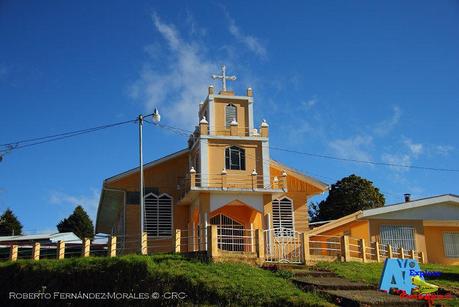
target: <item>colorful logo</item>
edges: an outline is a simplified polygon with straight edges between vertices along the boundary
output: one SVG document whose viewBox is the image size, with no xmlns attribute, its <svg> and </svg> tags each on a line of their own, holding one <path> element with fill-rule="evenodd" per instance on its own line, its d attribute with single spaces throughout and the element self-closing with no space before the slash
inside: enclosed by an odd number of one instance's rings
<svg viewBox="0 0 459 307">
<path fill-rule="evenodd" d="M 412 281 L 412 277 L 409 270 L 420 271 L 420 268 L 417 260 L 411 259 L 390 259 L 386 259 L 385 261 L 383 270 L 379 285 L 379 289 L 383 291 L 389 292 L 391 288 L 394 288 L 405 291 L 407 293 L 411 293 L 415 286 Z"/>
</svg>

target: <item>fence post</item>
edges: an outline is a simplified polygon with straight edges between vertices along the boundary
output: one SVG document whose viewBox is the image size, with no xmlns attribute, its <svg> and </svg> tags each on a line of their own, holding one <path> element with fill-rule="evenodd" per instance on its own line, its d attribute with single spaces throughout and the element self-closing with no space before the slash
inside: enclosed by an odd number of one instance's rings
<svg viewBox="0 0 459 307">
<path fill-rule="evenodd" d="M 367 259 L 366 254 L 366 250 L 365 239 L 360 239 L 359 242 L 360 248 L 362 255 L 362 262 L 365 263 Z"/>
<path fill-rule="evenodd" d="M 387 255 L 388 253 L 387 257 L 389 258 L 393 258 L 393 254 L 392 247 L 389 243 L 387 246 Z"/>
<path fill-rule="evenodd" d="M 143 255 L 147 255 L 148 251 L 148 237 L 146 232 L 143 232 L 141 236 L 141 254 Z"/>
<path fill-rule="evenodd" d="M 341 237 L 341 252 L 343 259 L 344 257 L 344 262 L 346 262 L 350 261 L 350 257 L 349 240 L 349 236 L 345 235 Z"/>
<path fill-rule="evenodd" d="M 35 242 L 33 246 L 32 253 L 32 259 L 35 260 L 39 260 L 40 256 L 40 250 L 41 246 L 39 242 Z"/>
<path fill-rule="evenodd" d="M 265 251 L 264 238 L 263 233 L 261 229 L 256 229 L 255 231 L 256 249 L 257 254 L 257 258 L 263 261 L 265 256 Z"/>
<path fill-rule="evenodd" d="M 301 235 L 301 239 L 302 249 L 303 259 L 302 259 L 305 265 L 306 265 L 309 263 L 310 257 L 310 252 L 309 239 L 309 235 L 306 233 L 302 233 Z"/>
<path fill-rule="evenodd" d="M 209 257 L 212 258 L 218 257 L 218 242 L 217 229 L 217 225 L 211 225 L 207 226 L 207 237 L 208 235 L 207 242 L 207 252 Z"/>
<path fill-rule="evenodd" d="M 12 261 L 16 261 L 18 256 L 18 245 L 11 245 L 10 250 L 9 260 Z"/>
<path fill-rule="evenodd" d="M 83 246 L 82 255 L 84 257 L 89 257 L 90 255 L 90 239 L 88 238 L 84 238 L 83 242 Z"/>
<path fill-rule="evenodd" d="M 176 229 L 175 232 L 175 236 L 174 241 L 175 243 L 174 248 L 174 252 L 176 253 L 180 253 L 181 251 L 181 233 L 180 229 Z"/>
<path fill-rule="evenodd" d="M 379 262 L 377 263 L 381 262 L 380 251 L 380 247 L 378 242 L 374 242 L 374 246 L 376 257 L 376 262 Z"/>
<path fill-rule="evenodd" d="M 418 254 L 420 254 L 421 262 L 423 264 L 427 263 L 426 262 L 425 255 L 423 251 L 422 251 Z"/>
<path fill-rule="evenodd" d="M 412 250 L 411 249 L 410 254 L 411 259 L 416 259 L 416 254 L 414 250 Z"/>
<path fill-rule="evenodd" d="M 117 240 L 116 236 L 110 236 L 108 243 L 108 254 L 107 256 L 111 257 L 115 257 L 116 255 L 116 244 Z"/>
<path fill-rule="evenodd" d="M 253 223 L 251 223 L 250 225 L 250 229 L 251 245 L 251 252 L 256 252 L 256 245 L 258 241 L 256 241 L 256 235 L 253 225 Z"/>
<path fill-rule="evenodd" d="M 60 239 L 57 244 L 57 259 L 64 259 L 65 255 L 65 241 L 61 241 Z"/>
<path fill-rule="evenodd" d="M 401 259 L 405 259 L 404 251 L 403 247 L 400 247 L 398 251 Z"/>
</svg>

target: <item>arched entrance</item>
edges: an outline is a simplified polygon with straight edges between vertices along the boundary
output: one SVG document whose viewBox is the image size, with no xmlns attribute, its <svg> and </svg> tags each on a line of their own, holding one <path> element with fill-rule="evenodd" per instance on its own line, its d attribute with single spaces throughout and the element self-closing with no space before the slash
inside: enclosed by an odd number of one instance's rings
<svg viewBox="0 0 459 307">
<path fill-rule="evenodd" d="M 244 251 L 244 228 L 242 224 L 227 216 L 223 214 L 218 214 L 210 219 L 210 224 L 217 225 L 217 233 L 220 240 L 218 240 L 218 248 L 222 250 L 231 251 Z"/>
</svg>

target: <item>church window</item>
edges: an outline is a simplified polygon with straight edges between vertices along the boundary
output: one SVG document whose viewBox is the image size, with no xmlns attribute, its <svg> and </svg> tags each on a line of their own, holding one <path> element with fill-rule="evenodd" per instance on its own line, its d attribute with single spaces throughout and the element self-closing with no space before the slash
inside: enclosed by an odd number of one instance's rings
<svg viewBox="0 0 459 307">
<path fill-rule="evenodd" d="M 232 121 L 235 120 L 237 121 L 237 108 L 236 106 L 232 104 L 228 104 L 226 107 L 226 127 L 229 127 Z"/>
<path fill-rule="evenodd" d="M 245 170 L 245 150 L 241 148 L 234 146 L 232 146 L 225 149 L 225 165 L 226 169 L 233 170 Z"/>
<path fill-rule="evenodd" d="M 293 215 L 293 205 L 291 200 L 285 197 L 281 199 L 277 199 L 273 200 L 272 205 L 273 226 L 275 231 L 276 236 L 292 236 L 294 228 Z"/>
<path fill-rule="evenodd" d="M 145 209 L 144 222 L 145 231 L 147 232 L 148 236 L 157 237 L 170 237 L 172 234 L 172 197 L 166 194 L 158 196 L 152 193 L 148 193 L 144 198 Z"/>
</svg>

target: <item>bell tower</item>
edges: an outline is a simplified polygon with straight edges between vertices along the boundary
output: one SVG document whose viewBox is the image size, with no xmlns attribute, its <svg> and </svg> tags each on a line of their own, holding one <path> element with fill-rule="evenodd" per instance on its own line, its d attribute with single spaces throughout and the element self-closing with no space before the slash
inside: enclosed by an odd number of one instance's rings
<svg viewBox="0 0 459 307">
<path fill-rule="evenodd" d="M 213 86 L 209 86 L 207 96 L 204 102 L 200 104 L 198 113 L 199 117 L 199 125 L 190 137 L 189 144 L 191 150 L 190 163 L 196 172 L 196 177 L 200 182 L 200 187 L 211 187 L 215 186 L 231 189 L 270 189 L 269 149 L 268 126 L 267 122 L 263 121 L 258 130 L 254 126 L 253 106 L 254 100 L 252 87 L 247 88 L 245 95 L 235 95 L 234 91 L 227 88 L 227 81 L 235 81 L 237 76 L 227 76 L 226 68 L 223 64 L 221 75 L 212 75 L 213 79 L 221 80 L 222 84 L 220 92 L 216 93 Z"/>
</svg>

